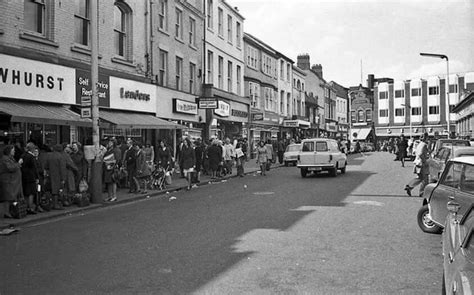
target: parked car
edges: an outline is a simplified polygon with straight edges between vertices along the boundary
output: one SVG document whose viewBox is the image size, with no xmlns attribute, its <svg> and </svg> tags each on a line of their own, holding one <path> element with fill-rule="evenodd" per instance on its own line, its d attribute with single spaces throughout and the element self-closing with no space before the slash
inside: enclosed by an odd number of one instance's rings
<svg viewBox="0 0 474 295">
<path fill-rule="evenodd" d="M 300 150 L 301 144 L 291 144 L 287 146 L 283 156 L 283 159 L 285 166 L 289 166 L 290 163 L 296 166 L 297 162 L 297 156 Z"/>
<path fill-rule="evenodd" d="M 442 147 L 449 146 L 447 147 L 456 146 L 470 146 L 470 142 L 468 140 L 456 139 L 438 139 L 435 144 L 431 151 L 432 155 L 436 154 Z"/>
<path fill-rule="evenodd" d="M 347 157 L 339 148 L 336 140 L 325 138 L 313 138 L 311 139 L 304 139 L 301 144 L 300 151 L 297 157 L 297 166 L 300 170 L 302 178 L 306 176 L 309 172 L 318 173 L 322 171 L 328 171 L 331 176 L 337 176 L 337 170 L 341 170 L 341 173 L 346 173 Z"/>
<path fill-rule="evenodd" d="M 460 208 L 458 203 L 451 201 L 448 206 L 449 213 L 446 219 L 445 228 L 442 235 L 443 263 L 443 271 L 442 294 L 474 294 L 474 202 L 469 206 L 469 210 L 465 212 L 463 216 L 457 215 Z"/>
<path fill-rule="evenodd" d="M 440 177 L 438 182 L 429 184 L 425 188 L 423 196 L 424 196 L 422 206 L 419 210 L 417 216 L 418 224 L 422 231 L 430 233 L 441 233 L 446 221 L 446 217 L 448 213 L 447 206 L 448 201 L 454 201 L 461 205 L 458 215 L 462 216 L 474 201 L 474 156 L 467 156 L 452 159 L 448 161 Z"/>
<path fill-rule="evenodd" d="M 439 149 L 437 153 L 427 160 L 429 166 L 430 174 L 429 179 L 430 177 L 430 182 L 434 182 L 438 180 L 440 175 L 443 171 L 447 161 L 450 159 L 457 157 L 470 156 L 474 156 L 474 147 L 458 146 L 444 146 Z"/>
</svg>

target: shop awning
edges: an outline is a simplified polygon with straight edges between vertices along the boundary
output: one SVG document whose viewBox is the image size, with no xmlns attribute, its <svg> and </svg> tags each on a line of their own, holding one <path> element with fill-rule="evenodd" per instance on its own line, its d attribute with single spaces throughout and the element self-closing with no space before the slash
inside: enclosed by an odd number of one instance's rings
<svg viewBox="0 0 474 295">
<path fill-rule="evenodd" d="M 1 101 L 0 99 L 0 114 L 3 114 L 11 116 L 11 122 L 24 122 L 40 124 L 62 125 L 92 127 L 92 121 L 87 118 L 83 118 L 78 114 L 69 109 L 67 106 L 61 105 L 49 105 L 38 102 L 34 103 L 30 102 L 23 102 Z"/>
<path fill-rule="evenodd" d="M 131 129 L 182 129 L 186 127 L 173 122 L 172 122 L 161 119 L 149 114 L 131 113 L 116 111 L 105 110 L 101 109 L 99 112 L 100 119 L 112 123 L 116 128 Z"/>
<path fill-rule="evenodd" d="M 367 137 L 370 133 L 372 129 L 370 128 L 362 128 L 358 129 L 352 129 L 350 133 L 350 136 L 353 141 L 355 139 L 360 140 L 366 140 Z M 357 132 L 357 136 L 355 137 L 353 136 L 355 132 L 356 134 Z"/>
</svg>

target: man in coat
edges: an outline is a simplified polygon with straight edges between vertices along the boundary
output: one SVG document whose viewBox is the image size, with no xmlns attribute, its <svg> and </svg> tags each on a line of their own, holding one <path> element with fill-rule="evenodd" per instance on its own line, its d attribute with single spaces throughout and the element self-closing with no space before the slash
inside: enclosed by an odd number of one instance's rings
<svg viewBox="0 0 474 295">
<path fill-rule="evenodd" d="M 422 198 L 425 186 L 428 184 L 429 166 L 427 161 L 429 157 L 429 152 L 427 143 L 428 141 L 428 133 L 425 132 L 420 139 L 420 143 L 416 146 L 414 165 L 414 172 L 417 176 L 408 183 L 405 188 L 406 193 L 411 197 L 411 190 L 416 186 L 420 184 L 419 192 L 419 196 Z"/>
<path fill-rule="evenodd" d="M 63 210 L 62 201 L 63 200 L 59 200 L 60 191 L 63 191 L 67 175 L 66 161 L 64 156 L 62 155 L 63 147 L 61 144 L 58 144 L 53 147 L 53 151 L 50 153 L 46 159 L 45 165 L 46 177 L 48 177 L 49 185 L 50 187 L 45 188 L 50 190 L 53 197 L 53 209 L 58 210 Z"/>
</svg>

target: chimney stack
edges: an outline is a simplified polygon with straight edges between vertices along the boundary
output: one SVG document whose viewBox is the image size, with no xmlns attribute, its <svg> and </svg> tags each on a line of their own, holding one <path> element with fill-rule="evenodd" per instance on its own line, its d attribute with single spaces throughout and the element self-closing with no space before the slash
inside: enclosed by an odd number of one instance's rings
<svg viewBox="0 0 474 295">
<path fill-rule="evenodd" d="M 309 70 L 310 68 L 310 58 L 309 54 L 302 54 L 297 56 L 297 67 L 298 67 L 303 70 Z"/>
<path fill-rule="evenodd" d="M 314 72 L 322 79 L 323 79 L 323 69 L 321 64 L 316 64 L 312 66 L 311 69 Z"/>
<path fill-rule="evenodd" d="M 367 86 L 369 89 L 373 89 L 374 85 L 375 76 L 373 74 L 369 74 L 368 77 L 367 82 Z"/>
</svg>

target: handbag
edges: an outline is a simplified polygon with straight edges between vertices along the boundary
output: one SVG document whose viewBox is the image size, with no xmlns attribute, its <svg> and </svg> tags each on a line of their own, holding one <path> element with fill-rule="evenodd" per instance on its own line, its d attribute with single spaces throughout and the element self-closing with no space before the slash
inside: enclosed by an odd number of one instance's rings
<svg viewBox="0 0 474 295">
<path fill-rule="evenodd" d="M 10 213 L 13 218 L 18 219 L 24 218 L 27 214 L 27 204 L 25 199 L 23 198 L 19 198 L 18 201 L 12 202 L 9 209 Z"/>
<path fill-rule="evenodd" d="M 43 210 L 44 209 L 45 211 L 49 211 L 52 209 L 53 203 L 53 199 L 51 194 L 48 190 L 48 192 L 44 192 L 40 194 L 39 204 Z"/>
<path fill-rule="evenodd" d="M 79 207 L 85 207 L 90 205 L 90 194 L 86 192 L 82 193 L 78 193 L 74 195 L 74 200 L 73 198 L 74 204 L 75 204 Z"/>
<path fill-rule="evenodd" d="M 166 185 L 170 185 L 172 184 L 172 180 L 170 171 L 166 171 L 165 174 L 165 183 Z"/>
</svg>

